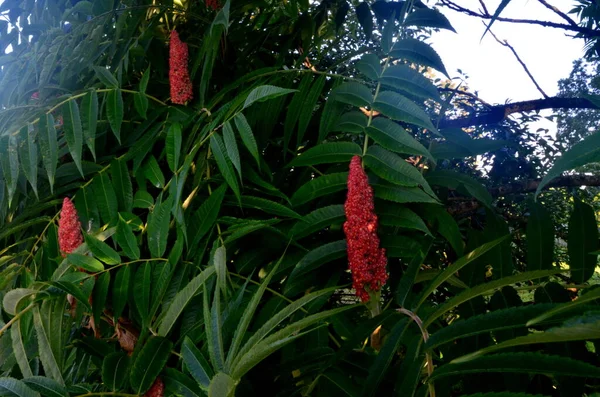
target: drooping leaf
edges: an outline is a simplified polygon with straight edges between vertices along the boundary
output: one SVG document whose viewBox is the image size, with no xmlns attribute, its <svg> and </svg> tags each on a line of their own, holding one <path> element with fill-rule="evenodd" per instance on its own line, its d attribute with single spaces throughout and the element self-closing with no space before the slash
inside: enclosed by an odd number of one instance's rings
<svg viewBox="0 0 600 397">
<path fill-rule="evenodd" d="M 184 363 L 187 369 L 192 376 L 204 390 L 208 390 L 213 372 L 209 364 L 201 352 L 193 343 L 190 338 L 186 336 L 182 344 L 181 353 Z"/>
<path fill-rule="evenodd" d="M 131 259 L 136 260 L 140 258 L 140 249 L 137 243 L 137 241 L 131 227 L 123 218 L 119 213 L 119 219 L 117 224 L 116 237 L 117 242 L 123 251 L 125 255 Z"/>
<path fill-rule="evenodd" d="M 576 300 L 558 306 L 541 314 L 527 322 L 526 326 L 531 326 L 539 323 L 549 318 L 551 318 L 561 313 L 567 312 L 582 305 L 600 298 L 600 288 L 596 288 L 580 296 Z"/>
<path fill-rule="evenodd" d="M 170 340 L 160 336 L 150 336 L 132 364 L 130 378 L 131 386 L 136 394 L 142 394 L 148 390 L 165 365 L 170 355 L 173 344 Z"/>
<path fill-rule="evenodd" d="M 356 143 L 348 142 L 334 142 L 321 144 L 309 149 L 291 161 L 288 165 L 290 167 L 305 166 L 329 163 L 349 162 L 352 157 L 356 155 L 360 155 L 362 152 L 361 148 Z"/>
<path fill-rule="evenodd" d="M 263 85 L 258 87 L 257 87 L 250 92 L 246 98 L 243 107 L 245 109 L 257 102 L 261 102 L 294 92 L 297 90 L 283 88 L 270 85 Z"/>
<path fill-rule="evenodd" d="M 403 59 L 425 66 L 429 66 L 434 68 L 448 76 L 448 74 L 440 57 L 431 46 L 419 40 L 411 38 L 407 38 L 396 41 L 389 55 L 395 58 Z"/>
<path fill-rule="evenodd" d="M 437 132 L 429 117 L 425 111 L 407 98 L 395 92 L 389 91 L 383 91 L 378 94 L 373 104 L 373 109 L 377 110 L 393 120 L 401 121 L 413 124 L 427 129 L 435 133 Z"/>
<path fill-rule="evenodd" d="M 241 181 L 242 179 L 242 170 L 241 165 L 240 156 L 237 144 L 234 131 L 229 120 L 223 124 L 223 139 L 228 159 L 229 159 L 238 173 Z"/>
<path fill-rule="evenodd" d="M 301 218 L 290 231 L 290 237 L 296 239 L 300 239 L 335 223 L 339 223 L 345 219 L 345 214 L 343 205 L 333 205 L 324 207 L 318 209 Z"/>
<path fill-rule="evenodd" d="M 203 310 L 206 336 L 210 360 L 216 371 L 221 371 L 225 369 L 225 357 L 223 337 L 223 322 L 221 310 L 221 295 L 219 287 L 214 289 L 214 296 L 211 307 L 209 304 L 208 292 L 206 288 L 203 291 Z"/>
<path fill-rule="evenodd" d="M 387 226 L 393 226 L 408 229 L 418 230 L 430 235 L 431 234 L 425 222 L 414 212 L 408 208 L 400 206 L 387 204 L 389 205 L 377 205 L 376 210 L 379 220 L 379 224 Z"/>
<path fill-rule="evenodd" d="M 234 170 L 230 161 L 226 156 L 226 149 L 222 138 L 217 134 L 213 134 L 210 139 L 210 146 L 218 167 L 227 183 L 234 193 L 239 201 L 241 201 L 239 184 L 235 175 Z"/>
<path fill-rule="evenodd" d="M 215 272 L 215 268 L 211 266 L 202 271 L 199 275 L 194 278 L 182 289 L 174 297 L 161 320 L 158 330 L 158 334 L 163 336 L 167 335 L 184 309 L 193 297 L 198 293 L 205 283 Z"/>
<path fill-rule="evenodd" d="M 38 307 L 33 307 L 33 316 L 35 329 L 37 337 L 39 354 L 46 375 L 53 379 L 61 385 L 65 385 L 59 364 L 60 360 L 61 359 L 56 357 L 51 346 L 51 338 L 58 336 L 58 335 L 50 335 L 51 330 L 45 325 Z"/>
<path fill-rule="evenodd" d="M 116 194 L 113 185 L 110 180 L 107 173 L 102 173 L 94 178 L 92 185 L 96 200 L 103 222 L 108 223 L 117 219 L 118 211 L 118 203 Z"/>
<path fill-rule="evenodd" d="M 101 82 L 108 88 L 116 88 L 120 85 L 119 84 L 117 80 L 110 72 L 106 67 L 95 66 L 94 69 L 96 75 Z"/>
<path fill-rule="evenodd" d="M 550 215 L 542 204 L 531 201 L 528 207 L 530 215 L 527 224 L 526 234 L 527 252 L 527 270 L 539 270 L 552 268 L 553 263 L 554 243 L 554 227 Z"/>
<path fill-rule="evenodd" d="M 41 155 L 43 164 L 48 176 L 49 183 L 53 193 L 54 182 L 58 160 L 58 144 L 57 135 L 52 114 L 43 114 L 40 118 L 38 135 Z"/>
<path fill-rule="evenodd" d="M 594 273 L 598 262 L 598 255 L 592 253 L 598 250 L 598 229 L 595 212 L 591 206 L 580 201 L 576 200 L 574 204 L 574 209 L 569 220 L 568 238 L 567 245 L 570 260 L 569 265 L 571 272 L 571 277 L 575 283 L 584 283 L 590 279 Z"/>
<path fill-rule="evenodd" d="M 307 130 L 317 103 L 325 85 L 326 81 L 325 76 L 320 76 L 312 86 L 306 98 L 303 102 L 298 123 L 297 142 L 298 147 L 302 144 L 306 130 Z"/>
<path fill-rule="evenodd" d="M 291 198 L 292 205 L 296 207 L 306 203 L 319 197 L 346 189 L 348 174 L 349 173 L 346 172 L 342 173 L 338 173 L 328 174 L 312 179 L 303 185 L 295 192 Z"/>
<path fill-rule="evenodd" d="M 95 161 L 96 159 L 95 145 L 98 117 L 98 98 L 96 90 L 91 89 L 83 98 L 81 104 L 81 117 L 84 141 L 92 154 Z"/>
<path fill-rule="evenodd" d="M 166 250 L 169 231 L 170 215 L 171 214 L 172 200 L 169 199 L 154 208 L 154 211 L 149 216 L 147 228 L 148 245 L 151 255 L 156 258 L 162 258 Z"/>
<path fill-rule="evenodd" d="M 105 272 L 100 274 L 94 284 L 94 287 L 92 293 L 92 298 L 91 302 L 94 321 L 95 324 L 101 324 L 101 316 L 106 306 L 111 276 L 111 272 Z"/>
<path fill-rule="evenodd" d="M 381 77 L 381 83 L 386 86 L 394 88 L 404 94 L 413 95 L 425 99 L 433 99 L 441 103 L 441 99 L 436 87 L 432 84 L 430 80 L 414 69 L 406 65 L 394 65 L 387 68 L 383 73 Z"/>
<path fill-rule="evenodd" d="M 99 272 L 104 270 L 103 264 L 94 258 L 89 256 L 84 255 L 77 253 L 72 253 L 67 256 L 67 261 L 73 265 L 73 266 L 80 267 L 89 272 Z"/>
<path fill-rule="evenodd" d="M 373 18 L 368 3 L 362 1 L 356 8 L 356 14 L 359 22 L 367 39 L 370 40 L 372 34 L 373 28 Z"/>
<path fill-rule="evenodd" d="M 110 169 L 111 171 L 111 177 L 119 206 L 123 211 L 130 212 L 133 207 L 133 189 L 127 165 L 125 160 L 120 160 L 114 159 L 111 163 Z"/>
<path fill-rule="evenodd" d="M 486 26 L 486 28 L 482 36 L 483 39 L 484 35 L 488 32 L 495 20 L 499 17 L 501 13 L 506 7 L 510 2 L 512 0 L 502 0 L 501 2 L 496 9 L 490 20 L 490 21 Z"/>
<path fill-rule="evenodd" d="M 234 117 L 234 121 L 243 143 L 253 157 L 256 161 L 258 166 L 260 167 L 260 162 L 259 153 L 255 137 L 247 120 L 242 113 L 239 113 Z"/>
<path fill-rule="evenodd" d="M 437 10 L 428 8 L 419 8 L 410 13 L 406 18 L 404 22 L 405 26 L 432 27 L 432 28 L 445 29 L 456 32 L 452 26 L 449 21 L 442 13 Z"/>
<path fill-rule="evenodd" d="M 123 102 L 122 93 L 120 89 L 115 89 L 108 92 L 106 96 L 106 112 L 109 123 L 112 130 L 120 145 L 121 141 L 120 133 L 124 115 L 124 106 Z"/>
<path fill-rule="evenodd" d="M 373 185 L 375 197 L 398 203 L 424 203 L 439 204 L 439 200 L 424 192 L 421 188 L 415 187 L 408 187 L 389 185 L 375 184 Z"/>
<path fill-rule="evenodd" d="M 18 397 L 40 397 L 39 393 L 36 392 L 29 387 L 22 381 L 14 378 L 4 377 L 0 377 L 0 392 L 3 396 Z"/>
<path fill-rule="evenodd" d="M 364 158 L 365 165 L 378 176 L 388 181 L 400 186 L 413 187 L 427 184 L 417 169 L 398 156 L 376 145 L 372 145 L 368 150 Z"/>
<path fill-rule="evenodd" d="M 359 107 L 369 106 L 373 100 L 373 95 L 370 89 L 366 86 L 362 84 L 353 82 L 347 82 L 332 90 L 330 100 L 335 100 L 347 104 Z"/>
<path fill-rule="evenodd" d="M 155 187 L 160 188 L 164 188 L 165 182 L 165 178 L 155 157 L 156 156 L 150 155 L 143 167 L 143 173 L 147 180 Z"/>
<path fill-rule="evenodd" d="M 115 352 L 105 356 L 102 365 L 102 380 L 104 384 L 109 390 L 116 391 L 120 390 L 125 383 L 129 372 L 130 358 L 128 355 L 123 352 Z"/>
<path fill-rule="evenodd" d="M 67 104 L 62 107 L 63 111 L 63 122 L 65 137 L 69 151 L 81 175 L 84 176 L 82 165 L 83 131 L 80 116 L 79 108 L 75 100 L 70 100 Z"/>
<path fill-rule="evenodd" d="M 479 201 L 487 207 L 491 207 L 493 199 L 486 187 L 479 182 L 467 175 L 458 172 L 446 170 L 435 170 L 437 171 L 428 172 L 425 177 L 428 182 L 433 185 L 443 186 L 449 188 L 457 190 L 462 193 L 467 193 Z"/>
<path fill-rule="evenodd" d="M 264 199 L 259 197 L 247 196 L 241 196 L 241 206 L 244 208 L 253 208 L 267 213 L 284 217 L 299 219 L 300 215 L 286 206 L 270 200 Z"/>
<path fill-rule="evenodd" d="M 118 269 L 115 278 L 114 284 L 112 290 L 113 316 L 116 320 L 120 317 L 128 301 L 131 281 L 131 268 L 128 264 L 128 266 L 124 266 Z"/>
<path fill-rule="evenodd" d="M 364 132 L 368 122 L 368 117 L 359 111 L 354 111 L 346 113 L 340 117 L 339 121 L 333 129 L 335 131 L 347 132 L 351 133 L 355 133 L 359 134 Z"/>
<path fill-rule="evenodd" d="M 54 380 L 50 378 L 42 376 L 32 376 L 24 379 L 23 382 L 31 389 L 39 393 L 45 397 L 64 397 L 69 395 L 65 387 Z"/>
<path fill-rule="evenodd" d="M 370 126 L 366 128 L 367 135 L 384 148 L 397 153 L 420 155 L 424 156 L 435 162 L 435 160 L 428 150 L 397 123 L 382 117 L 378 117 L 371 122 Z"/>
<path fill-rule="evenodd" d="M 382 67 L 378 56 L 372 53 L 362 55 L 362 58 L 357 62 L 356 67 L 360 72 L 364 74 L 367 78 L 374 81 L 378 80 L 380 76 L 382 71 Z"/>
<path fill-rule="evenodd" d="M 152 268 L 149 262 L 146 262 L 140 266 L 139 266 L 134 278 L 134 285 L 133 294 L 135 303 L 138 311 L 142 319 L 142 324 L 147 324 L 150 308 L 151 278 Z"/>
<path fill-rule="evenodd" d="M 166 146 L 167 162 L 172 172 L 175 173 L 177 172 L 179 166 L 181 150 L 182 142 L 182 126 L 178 123 L 172 123 L 167 132 L 166 142 Z"/>
<path fill-rule="evenodd" d="M 114 265 L 121 263 L 121 259 L 118 253 L 107 244 L 106 243 L 91 235 L 86 233 L 84 233 L 85 242 L 92 253 L 94 257 L 105 263 L 105 264 Z"/>
<path fill-rule="evenodd" d="M 192 245 L 198 244 L 201 238 L 213 227 L 218 215 L 225 193 L 227 189 L 227 185 L 223 184 L 219 188 L 215 189 L 212 193 L 201 205 L 194 215 L 194 219 L 198 220 L 195 233 L 193 234 L 191 239 Z"/>
</svg>

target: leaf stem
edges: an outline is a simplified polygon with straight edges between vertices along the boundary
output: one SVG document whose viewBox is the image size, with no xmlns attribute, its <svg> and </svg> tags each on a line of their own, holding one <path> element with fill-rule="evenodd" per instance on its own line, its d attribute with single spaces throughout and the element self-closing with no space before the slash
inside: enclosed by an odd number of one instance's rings
<svg viewBox="0 0 600 397">
<path fill-rule="evenodd" d="M 18 320 L 19 320 L 21 316 L 36 306 L 36 303 L 31 303 L 21 311 L 15 314 L 15 316 L 10 320 L 1 328 L 0 329 L 0 337 L 7 331 L 10 326 Z"/>
</svg>

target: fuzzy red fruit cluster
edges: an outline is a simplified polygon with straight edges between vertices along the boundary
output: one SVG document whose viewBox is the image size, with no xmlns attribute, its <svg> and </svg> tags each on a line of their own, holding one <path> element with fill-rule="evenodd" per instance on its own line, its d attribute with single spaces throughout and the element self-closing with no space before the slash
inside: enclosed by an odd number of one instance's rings
<svg viewBox="0 0 600 397">
<path fill-rule="evenodd" d="M 379 247 L 380 241 L 377 235 L 378 219 L 375 213 L 373 191 L 368 182 L 368 178 L 362 167 L 360 156 L 354 156 L 351 161 L 347 185 L 348 191 L 345 207 L 346 221 L 343 226 L 347 242 L 347 252 L 353 280 L 353 287 L 356 291 L 356 295 L 364 302 L 369 301 L 369 291 L 375 292 L 380 290 L 387 280 L 385 249 Z"/>
<path fill-rule="evenodd" d="M 212 8 L 211 9 L 216 11 L 217 10 L 221 7 L 219 0 L 205 0 L 205 3 L 208 8 Z"/>
<path fill-rule="evenodd" d="M 144 395 L 144 397 L 163 397 L 164 395 L 164 383 L 160 377 L 157 377 L 153 384 L 150 388 Z"/>
<path fill-rule="evenodd" d="M 176 104 L 184 104 L 193 98 L 193 89 L 188 70 L 188 48 L 187 44 L 181 41 L 177 32 L 178 31 L 172 31 L 170 41 L 170 57 L 169 66 L 170 64 L 169 74 L 171 101 Z"/>
<path fill-rule="evenodd" d="M 72 252 L 83 243 L 83 238 L 81 230 L 81 226 L 76 209 L 72 202 L 68 197 L 63 200 L 63 205 L 61 210 L 59 222 L 58 233 L 59 247 L 63 257 Z"/>
</svg>

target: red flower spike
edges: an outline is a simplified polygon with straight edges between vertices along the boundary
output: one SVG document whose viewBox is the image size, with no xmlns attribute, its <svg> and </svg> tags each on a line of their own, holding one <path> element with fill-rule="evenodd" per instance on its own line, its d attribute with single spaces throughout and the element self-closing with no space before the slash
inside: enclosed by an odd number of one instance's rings
<svg viewBox="0 0 600 397">
<path fill-rule="evenodd" d="M 170 41 L 169 77 L 170 85 L 171 101 L 176 104 L 184 104 L 193 98 L 193 91 L 191 82 L 188 71 L 188 48 L 187 44 L 181 41 L 177 32 L 172 30 Z"/>
<path fill-rule="evenodd" d="M 81 225 L 75 207 L 69 198 L 64 199 L 59 221 L 58 234 L 59 246 L 63 257 L 72 252 L 83 243 L 83 237 L 81 231 Z"/>
<path fill-rule="evenodd" d="M 157 377 L 153 384 L 150 388 L 144 395 L 144 397 L 163 397 L 164 395 L 164 383 L 160 377 Z"/>
<path fill-rule="evenodd" d="M 368 182 L 367 176 L 361 165 L 361 160 L 360 156 L 354 156 L 351 161 L 348 179 L 348 193 L 344 208 L 347 219 L 343 226 L 347 242 L 347 249 L 349 264 L 353 279 L 353 287 L 356 291 L 356 295 L 364 302 L 368 302 L 370 298 L 369 293 L 379 291 L 386 282 L 388 277 L 386 270 L 387 260 L 385 254 L 385 249 L 379 247 L 380 241 L 377 235 L 378 218 L 374 211 L 374 204 L 373 191 Z"/>
</svg>

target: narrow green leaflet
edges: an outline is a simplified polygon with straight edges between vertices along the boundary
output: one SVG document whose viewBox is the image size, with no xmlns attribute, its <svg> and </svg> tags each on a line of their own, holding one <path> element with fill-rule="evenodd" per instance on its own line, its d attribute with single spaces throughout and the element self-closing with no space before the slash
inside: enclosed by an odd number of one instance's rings
<svg viewBox="0 0 600 397">
<path fill-rule="evenodd" d="M 150 336 L 132 364 L 130 378 L 131 386 L 136 394 L 143 394 L 148 390 L 165 365 L 170 355 L 173 344 L 170 340 L 160 336 Z"/>
<path fill-rule="evenodd" d="M 106 112 L 109 123 L 112 130 L 120 145 L 121 141 L 120 133 L 124 115 L 124 107 L 123 102 L 122 93 L 120 89 L 115 89 L 108 92 L 106 96 Z"/>
<path fill-rule="evenodd" d="M 106 87 L 111 88 L 116 88 L 120 85 L 119 84 L 117 80 L 110 72 L 106 67 L 94 66 L 94 70 L 98 78 Z"/>
<path fill-rule="evenodd" d="M 125 160 L 114 159 L 111 162 L 110 168 L 113 185 L 120 209 L 127 212 L 131 212 L 133 205 L 133 188 L 127 165 Z"/>
<path fill-rule="evenodd" d="M 119 255 L 116 251 L 103 241 L 102 241 L 91 235 L 84 233 L 85 242 L 92 253 L 94 257 L 105 263 L 105 264 L 114 265 L 121 263 L 121 259 Z"/>
<path fill-rule="evenodd" d="M 380 80 L 382 84 L 400 91 L 401 93 L 415 96 L 424 99 L 433 99 L 441 103 L 441 99 L 437 89 L 430 80 L 416 70 L 407 65 L 392 65 L 385 70 L 382 75 Z"/>
<path fill-rule="evenodd" d="M 547 319 L 555 316 L 560 313 L 567 312 L 584 304 L 595 300 L 600 298 L 600 288 L 596 288 L 580 296 L 574 301 L 562 304 L 528 321 L 526 325 L 531 326 L 539 323 Z"/>
<path fill-rule="evenodd" d="M 228 159 L 229 159 L 238 173 L 241 181 L 242 179 L 242 171 L 239 151 L 236 140 L 234 131 L 230 122 L 228 121 L 223 124 L 223 138 L 226 151 Z"/>
<path fill-rule="evenodd" d="M 11 334 L 12 348 L 16 360 L 18 365 L 21 372 L 25 378 L 33 376 L 33 373 L 30 366 L 25 347 L 25 330 L 23 329 L 23 325 L 19 319 L 18 321 L 14 322 L 10 329 Z"/>
<path fill-rule="evenodd" d="M 182 126 L 178 123 L 172 123 L 167 132 L 166 143 L 166 148 L 167 162 L 172 172 L 176 173 L 179 167 L 181 151 L 182 141 Z"/>
<path fill-rule="evenodd" d="M 255 137 L 247 120 L 242 113 L 237 113 L 234 118 L 234 122 L 239 133 L 242 141 L 245 146 L 256 161 L 260 170 L 260 160 L 259 153 Z"/>
<path fill-rule="evenodd" d="M 318 209 L 301 218 L 289 232 L 290 238 L 300 239 L 325 228 L 333 224 L 343 222 L 345 219 L 344 205 L 332 205 L 324 207 Z M 383 219 L 382 214 L 378 212 L 381 219 Z"/>
<path fill-rule="evenodd" d="M 428 8 L 419 8 L 410 13 L 406 18 L 404 22 L 404 26 L 432 27 L 432 28 L 445 29 L 456 32 L 452 26 L 449 21 L 442 13 L 437 10 Z"/>
<path fill-rule="evenodd" d="M 270 85 L 262 85 L 252 90 L 247 97 L 244 103 L 243 108 L 245 109 L 257 102 L 262 102 L 279 96 L 286 95 L 293 92 L 296 92 L 296 90 L 282 88 Z"/>
<path fill-rule="evenodd" d="M 143 167 L 143 173 L 147 180 L 155 187 L 160 188 L 164 188 L 165 182 L 165 178 L 155 157 L 156 156 L 150 155 Z"/>
<path fill-rule="evenodd" d="M 530 215 L 527 224 L 526 232 L 527 254 L 527 270 L 533 270 L 551 269 L 553 265 L 554 243 L 554 227 L 551 216 L 541 203 L 530 201 L 528 207 Z"/>
<path fill-rule="evenodd" d="M 63 397 L 68 396 L 67 389 L 62 385 L 50 378 L 42 376 L 32 376 L 24 379 L 23 382 L 30 388 L 35 391 L 40 393 L 43 397 Z"/>
<path fill-rule="evenodd" d="M 114 319 L 118 319 L 121 315 L 129 298 L 129 293 L 131 281 L 131 268 L 130 265 L 119 268 L 116 274 L 114 284 L 112 289 L 113 315 Z"/>
<path fill-rule="evenodd" d="M 290 167 L 315 165 L 319 164 L 345 162 L 349 162 L 352 157 L 362 153 L 360 146 L 355 143 L 349 142 L 333 142 L 318 145 L 306 151 L 291 161 L 288 165 Z"/>
<path fill-rule="evenodd" d="M 356 64 L 356 68 L 362 73 L 369 79 L 374 81 L 378 80 L 382 72 L 382 68 L 379 57 L 373 53 L 369 53 L 362 56 L 362 57 Z"/>
<path fill-rule="evenodd" d="M 212 303 L 212 308 L 209 304 L 208 291 L 205 287 L 203 291 L 203 311 L 207 343 L 210 360 L 216 370 L 225 370 L 225 357 L 223 337 L 223 322 L 221 310 L 221 294 L 219 288 L 214 288 L 214 297 Z"/>
<path fill-rule="evenodd" d="M 365 131 L 374 141 L 386 149 L 398 153 L 421 155 L 427 157 L 435 163 L 435 160 L 426 148 L 397 123 L 389 119 L 383 117 L 379 117 L 372 120 L 371 124 Z"/>
<path fill-rule="evenodd" d="M 19 173 L 18 144 L 16 137 L 12 135 L 6 135 L 0 138 L 0 164 L 1 164 L 5 182 L 8 193 L 8 207 L 10 208 L 12 201 L 12 199 L 16 191 Z"/>
<path fill-rule="evenodd" d="M 148 318 L 150 310 L 150 300 L 152 268 L 150 262 L 146 262 L 140 266 L 139 266 L 134 278 L 134 285 L 133 294 L 136 307 L 142 319 L 142 324 L 148 324 L 149 318 Z"/>
<path fill-rule="evenodd" d="M 419 250 L 415 255 L 410 261 L 406 270 L 403 274 L 398 286 L 396 290 L 396 302 L 400 307 L 404 307 L 406 303 L 406 300 L 410 293 L 412 289 L 416 279 L 416 277 L 429 249 L 428 247 L 427 250 Z"/>
<path fill-rule="evenodd" d="M 13 397 L 40 397 L 39 393 L 36 392 L 26 385 L 23 381 L 12 378 L 6 377 L 0 377 L 0 394 Z"/>
<path fill-rule="evenodd" d="M 395 92 L 389 91 L 384 91 L 379 93 L 373 104 L 373 109 L 382 113 L 393 120 L 401 121 L 413 124 L 427 129 L 437 134 L 437 129 L 435 128 L 426 112 L 423 109 L 407 98 Z"/>
<path fill-rule="evenodd" d="M 159 205 L 155 206 L 154 211 L 149 216 L 147 227 L 147 233 L 148 245 L 151 255 L 155 258 L 162 258 L 166 250 L 169 231 L 170 216 L 171 212 L 172 200 L 169 199 Z"/>
<path fill-rule="evenodd" d="M 485 293 L 499 289 L 506 286 L 525 281 L 533 280 L 551 276 L 560 273 L 560 270 L 539 270 L 520 273 L 510 276 L 505 277 L 467 289 L 439 306 L 434 312 L 430 314 L 424 322 L 424 326 L 427 327 L 437 318 L 455 308 L 459 305 Z M 476 251 L 475 249 L 472 253 Z"/>
<path fill-rule="evenodd" d="M 381 225 L 390 226 L 394 226 L 409 229 L 418 230 L 430 235 L 431 234 L 425 222 L 414 212 L 408 208 L 390 204 L 384 206 L 380 205 L 377 206 L 376 211 Z"/>
<path fill-rule="evenodd" d="M 55 356 L 51 346 L 51 339 L 53 336 L 49 334 L 50 330 L 46 328 L 38 307 L 34 307 L 33 310 L 34 325 L 37 337 L 40 360 L 44 368 L 45 373 L 61 385 L 65 384 L 64 380 L 62 376 L 59 364 L 60 359 Z"/>
<path fill-rule="evenodd" d="M 42 162 L 46 170 L 50 186 L 52 190 L 50 191 L 53 193 L 54 182 L 58 160 L 58 142 L 57 135 L 52 114 L 42 114 L 40 118 L 38 135 L 40 150 L 42 158 Z"/>
<path fill-rule="evenodd" d="M 96 324 L 101 324 L 101 316 L 106 306 L 111 276 L 111 272 L 104 272 L 98 276 L 93 288 L 91 304 L 92 304 L 93 317 Z"/>
<path fill-rule="evenodd" d="M 223 184 L 219 188 L 215 189 L 212 193 L 201 205 L 194 215 L 194 219 L 198 221 L 195 231 L 191 239 L 192 245 L 197 245 L 202 237 L 213 227 L 219 213 L 219 211 L 227 189 L 227 185 Z"/>
<path fill-rule="evenodd" d="M 389 185 L 375 184 L 373 185 L 375 197 L 398 203 L 423 203 L 440 204 L 438 200 L 417 187 L 406 187 Z"/>
<path fill-rule="evenodd" d="M 347 247 L 346 240 L 340 240 L 324 244 L 308 252 L 295 266 L 287 282 L 286 289 L 289 289 L 289 284 L 292 284 L 294 279 L 336 259 L 343 258 L 346 254 Z"/>
<path fill-rule="evenodd" d="M 364 158 L 365 165 L 377 175 L 382 178 L 397 185 L 409 187 L 414 187 L 427 184 L 418 170 L 403 159 L 395 154 L 388 151 L 379 146 L 376 145 L 369 147 Z"/>
<path fill-rule="evenodd" d="M 190 301 L 200 290 L 208 279 L 215 274 L 215 269 L 213 265 L 204 270 L 197 276 L 190 281 L 187 285 L 176 294 L 161 320 L 158 330 L 158 334 L 163 336 L 167 335 L 184 309 Z"/>
<path fill-rule="evenodd" d="M 437 368 L 429 379 L 429 381 L 433 381 L 439 378 L 449 376 L 463 376 L 470 373 L 476 374 L 480 374 L 483 367 L 486 373 L 491 372 L 534 373 L 558 376 L 579 377 L 600 378 L 600 368 L 590 364 L 570 358 L 562 356 L 556 356 L 537 353 L 501 353 L 501 354 L 479 357 L 469 361 L 458 363 L 450 363 Z"/>
<path fill-rule="evenodd" d="M 87 271 L 96 273 L 104 270 L 104 265 L 95 258 L 77 253 L 72 253 L 67 256 L 67 261 L 71 264 L 76 267 L 80 267 Z"/>
<path fill-rule="evenodd" d="M 215 133 L 210 137 L 210 147 L 218 167 L 226 181 L 236 196 L 239 202 L 241 200 L 240 195 L 240 188 L 231 163 L 226 156 L 226 149 L 223 140 L 219 135 Z"/>
<path fill-rule="evenodd" d="M 325 76 L 319 76 L 311 88 L 305 101 L 303 102 L 298 123 L 297 144 L 299 147 L 303 142 L 304 136 L 307 129 L 312 118 L 312 116 L 319 98 L 324 88 L 326 81 Z"/>
<path fill-rule="evenodd" d="M 342 173 L 338 173 L 328 174 L 312 179 L 300 187 L 293 195 L 290 200 L 293 206 L 296 207 L 320 197 L 346 189 L 348 175 L 347 171 Z"/>
<path fill-rule="evenodd" d="M 102 373 L 101 371 L 102 380 L 107 388 L 113 391 L 117 391 L 121 389 L 125 383 L 128 374 L 130 362 L 130 357 L 123 352 L 115 352 L 105 356 L 102 365 Z"/>
<path fill-rule="evenodd" d="M 373 95 L 370 89 L 363 84 L 351 82 L 347 82 L 334 89 L 331 93 L 331 100 L 335 100 L 347 104 L 359 107 L 369 106 L 373 101 Z"/>
<path fill-rule="evenodd" d="M 476 259 L 507 239 L 508 235 L 485 244 L 470 252 L 456 261 L 437 276 L 426 288 L 422 293 L 416 305 L 417 308 L 421 306 L 430 294 L 451 276 L 453 275 L 469 263 Z"/>
<path fill-rule="evenodd" d="M 150 208 L 154 206 L 154 198 L 147 191 L 137 190 L 133 198 L 133 208 L 146 208 L 146 209 Z"/>
<path fill-rule="evenodd" d="M 356 8 L 356 13 L 358 21 L 362 28 L 367 39 L 369 40 L 371 37 L 373 29 L 373 17 L 371 11 L 367 2 L 360 2 Z"/>
<path fill-rule="evenodd" d="M 99 211 L 104 223 L 108 223 L 116 219 L 118 214 L 118 203 L 116 194 L 113 185 L 108 177 L 107 173 L 102 173 L 94 178 L 92 185 Z"/>
<path fill-rule="evenodd" d="M 132 260 L 136 260 L 140 258 L 140 250 L 136 239 L 131 227 L 123 218 L 119 213 L 119 220 L 117 224 L 116 236 L 116 240 L 126 256 Z"/>
<path fill-rule="evenodd" d="M 360 111 L 352 111 L 342 115 L 339 120 L 337 124 L 334 126 L 333 131 L 337 131 L 353 133 L 359 134 L 364 132 L 368 122 L 368 117 Z"/>
<path fill-rule="evenodd" d="M 431 46 L 419 40 L 411 38 L 405 38 L 396 42 L 392 48 L 390 55 L 395 58 L 403 59 L 425 66 L 429 66 L 434 68 L 448 76 L 448 74 L 440 57 Z"/>
<path fill-rule="evenodd" d="M 249 196 L 241 196 L 241 206 L 245 208 L 252 208 L 260 210 L 270 214 L 276 215 L 284 217 L 293 218 L 299 219 L 301 216 L 297 213 L 284 205 L 278 203 L 273 201 L 257 197 Z"/>
<path fill-rule="evenodd" d="M 82 304 L 87 310 L 92 309 L 88 301 L 89 296 L 83 292 L 83 290 L 77 285 L 71 282 L 67 281 L 57 280 L 59 281 L 51 281 L 50 285 L 57 288 L 62 291 L 66 294 L 70 294 Z"/>
<path fill-rule="evenodd" d="M 313 80 L 313 76 L 310 74 L 306 74 L 299 83 L 298 90 L 294 95 L 288 105 L 284 123 L 283 146 L 284 155 L 287 155 L 287 151 L 289 147 L 289 143 L 296 127 L 300 116 L 302 105 L 306 98 L 310 89 L 311 84 Z"/>
<path fill-rule="evenodd" d="M 70 153 L 81 175 L 84 176 L 82 165 L 83 133 L 82 124 L 81 122 L 79 108 L 75 100 L 71 100 L 62 107 L 63 113 L 63 124 L 65 136 Z"/>
<path fill-rule="evenodd" d="M 38 194 L 37 186 L 38 166 L 39 159 L 38 158 L 37 133 L 32 123 L 27 125 L 28 126 L 22 128 L 20 132 L 20 139 L 21 139 L 19 155 L 21 162 L 22 169 L 34 192 L 37 198 Z"/>
<path fill-rule="evenodd" d="M 587 282 L 592 276 L 598 263 L 598 255 L 591 253 L 598 250 L 598 228 L 594 209 L 589 205 L 575 199 L 574 206 L 574 210 L 571 215 L 569 221 L 568 237 L 567 246 L 570 260 L 569 265 L 571 272 L 571 279 L 576 283 L 581 284 Z"/>
<path fill-rule="evenodd" d="M 493 23 L 495 22 L 502 12 L 510 2 L 512 0 L 502 0 L 501 2 L 496 9 L 490 20 L 490 21 L 486 26 L 486 28 L 482 36 L 482 39 L 485 35 L 490 29 Z"/>
<path fill-rule="evenodd" d="M 98 116 L 98 98 L 96 90 L 92 89 L 83 98 L 81 104 L 81 117 L 84 141 L 92 154 L 96 161 L 95 145 Z"/>
<path fill-rule="evenodd" d="M 543 332 L 534 333 L 519 337 L 496 344 L 455 359 L 451 363 L 460 363 L 469 361 L 477 357 L 496 351 L 511 347 L 536 344 L 541 343 L 554 343 L 585 340 L 591 340 L 600 338 L 600 321 L 596 312 L 595 314 L 585 315 L 576 317 L 566 322 L 562 326 L 549 329 Z"/>
<path fill-rule="evenodd" d="M 185 366 L 194 379 L 204 390 L 208 390 L 213 373 L 212 368 L 198 348 L 193 343 L 190 338 L 186 336 L 181 347 L 181 353 Z"/>
</svg>

